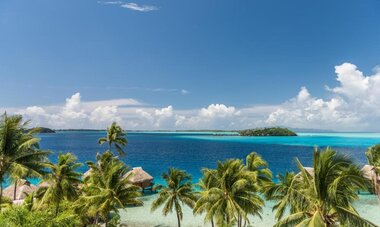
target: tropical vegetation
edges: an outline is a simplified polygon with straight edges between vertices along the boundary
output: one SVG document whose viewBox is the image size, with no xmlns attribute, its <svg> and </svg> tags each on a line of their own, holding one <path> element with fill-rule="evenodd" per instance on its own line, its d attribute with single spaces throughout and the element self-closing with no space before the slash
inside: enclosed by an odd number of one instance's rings
<svg viewBox="0 0 380 227">
<path fill-rule="evenodd" d="M 123 149 L 127 144 L 126 134 L 122 128 L 115 122 L 113 122 L 111 126 L 107 128 L 107 133 L 106 137 L 100 138 L 98 141 L 99 145 L 108 144 L 108 150 L 111 151 L 112 149 L 113 144 L 117 152 L 120 156 L 124 156 L 125 155 L 125 151 Z"/>
<path fill-rule="evenodd" d="M 17 181 L 22 177 L 42 176 L 44 173 L 44 163 L 49 152 L 43 151 L 39 149 L 39 139 L 35 137 L 37 130 L 32 130 L 25 132 L 26 128 L 29 123 L 29 121 L 23 122 L 22 117 L 17 115 L 13 116 L 9 116 L 6 114 L 2 114 L 0 121 L 0 205 L 2 200 L 3 182 L 9 177 L 14 183 L 16 191 L 17 189 Z"/>
<path fill-rule="evenodd" d="M 151 207 L 152 212 L 162 207 L 163 216 L 173 212 L 177 218 L 177 226 L 181 226 L 184 216 L 184 209 L 192 209 L 194 215 L 203 215 L 205 221 L 213 226 L 250 226 L 254 217 L 261 218 L 265 199 L 274 201 L 273 211 L 275 212 L 276 226 L 315 226 L 319 227 L 346 226 L 377 226 L 361 217 L 352 204 L 358 199 L 358 191 L 367 191 L 371 186 L 371 182 L 363 176 L 362 172 L 352 159 L 329 148 L 324 150 L 315 149 L 312 167 L 306 167 L 296 158 L 299 173 L 289 172 L 278 175 L 275 183 L 267 162 L 257 152 L 252 152 L 246 156 L 245 160 L 237 159 L 229 159 L 217 162 L 215 168 L 202 168 L 202 176 L 197 185 L 193 185 L 191 176 L 184 170 L 170 168 L 161 176 L 166 184 L 157 186 L 158 194 Z M 0 179 L 1 183 L 0 206 L 0 226 L 12 227 L 17 226 L 118 226 L 120 222 L 119 210 L 129 206 L 138 206 L 143 204 L 141 198 L 141 188 L 130 183 L 131 175 L 127 166 L 118 156 L 125 155 L 126 135 L 123 129 L 114 122 L 108 129 L 106 137 L 99 139 L 99 145 L 108 144 L 106 151 L 97 153 L 94 161 L 86 162 L 90 174 L 83 175 L 79 170 L 83 166 L 72 153 L 59 153 L 54 162 L 47 159 L 50 152 L 39 149 L 38 129 L 27 130 L 28 122 L 24 122 L 20 116 L 9 116 L 5 114 L 0 118 Z M 12 204 L 16 194 L 11 197 L 2 197 L 2 187 L 5 181 L 13 183 L 15 193 L 20 182 L 32 177 L 38 177 L 41 181 L 38 190 L 29 194 L 21 205 Z M 368 148 L 366 156 L 375 173 L 379 175 L 380 145 Z"/>
<path fill-rule="evenodd" d="M 216 169 L 202 169 L 203 177 L 200 181 L 201 195 L 194 207 L 194 214 L 206 213 L 205 217 L 205 221 L 210 221 L 212 225 L 222 226 L 235 224 L 240 227 L 249 223 L 249 216 L 257 216 L 261 217 L 262 208 L 264 205 L 264 200 L 258 195 L 264 186 L 271 182 L 271 173 L 267 167 L 267 164 L 257 153 L 253 152 L 247 156 L 246 166 L 240 159 L 230 159 L 223 162 L 218 162 Z"/>
<path fill-rule="evenodd" d="M 373 186 L 374 192 L 378 194 L 379 197 L 380 195 L 380 191 L 378 182 L 380 178 L 380 144 L 378 144 L 369 148 L 368 149 L 365 154 L 368 161 L 368 163 L 372 169 L 373 174 L 371 177 L 371 182 Z"/>
<path fill-rule="evenodd" d="M 278 127 L 274 127 L 272 128 L 265 128 L 249 129 L 238 131 L 239 135 L 242 136 L 297 136 L 297 134 L 289 129 L 285 128 Z"/>
<path fill-rule="evenodd" d="M 87 217 L 93 220 L 94 224 L 98 224 L 100 219 L 104 221 L 106 227 L 108 226 L 110 213 L 113 212 L 117 214 L 120 209 L 124 208 L 128 205 L 142 205 L 142 201 L 138 199 L 141 189 L 137 186 L 130 184 L 129 179 L 130 175 L 127 175 L 128 170 L 127 166 L 109 151 L 104 152 L 106 153 L 100 154 L 98 153 L 96 157 L 96 163 L 90 161 L 86 163 L 91 168 L 91 174 L 87 177 L 85 177 L 82 191 L 82 195 L 75 203 L 75 207 L 82 213 L 86 213 Z"/>
<path fill-rule="evenodd" d="M 47 163 L 46 166 L 50 171 L 43 177 L 43 181 L 45 185 L 39 188 L 38 194 L 37 198 L 39 198 L 39 208 L 46 206 L 51 205 L 55 207 L 55 216 L 58 216 L 60 205 L 63 200 L 72 201 L 78 198 L 79 194 L 79 186 L 81 182 L 81 174 L 76 170 L 83 164 L 75 162 L 77 158 L 72 154 L 70 153 L 63 154 L 59 154 L 58 159 L 56 164 L 52 163 Z"/>
<path fill-rule="evenodd" d="M 360 217 L 358 213 L 353 206 L 353 202 L 358 199 L 357 191 L 369 189 L 368 180 L 364 178 L 360 168 L 354 164 L 352 160 L 346 156 L 342 155 L 327 147 L 326 151 L 315 150 L 312 169 L 304 167 L 298 159 L 296 161 L 300 172 L 297 174 L 290 174 L 288 173 L 284 176 L 280 176 L 280 181 L 269 190 L 268 197 L 278 202 L 274 208 L 276 210 L 277 226 L 285 227 L 290 226 L 372 226 L 376 225 Z M 284 216 L 285 209 L 289 209 L 289 215 Z"/>
<path fill-rule="evenodd" d="M 191 176 L 187 173 L 185 171 L 173 168 L 170 168 L 167 173 L 164 173 L 162 177 L 165 181 L 167 186 L 158 186 L 160 189 L 160 191 L 157 198 L 152 204 L 151 210 L 153 211 L 157 209 L 161 206 L 163 206 L 162 213 L 166 216 L 169 212 L 173 212 L 174 208 L 177 218 L 178 227 L 182 226 L 181 225 L 181 221 L 183 217 L 182 205 L 186 205 L 192 209 L 197 199 L 193 190 L 193 186 L 191 180 Z"/>
</svg>

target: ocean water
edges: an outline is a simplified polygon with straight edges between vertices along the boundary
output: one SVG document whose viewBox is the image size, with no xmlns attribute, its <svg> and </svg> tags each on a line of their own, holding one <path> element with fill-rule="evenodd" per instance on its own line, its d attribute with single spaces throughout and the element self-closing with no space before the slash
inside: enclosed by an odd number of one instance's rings
<svg viewBox="0 0 380 227">
<path fill-rule="evenodd" d="M 297 171 L 294 161 L 296 157 L 306 166 L 310 166 L 312 162 L 312 154 L 315 146 L 322 148 L 329 146 L 338 151 L 353 157 L 359 165 L 363 165 L 367 162 L 364 153 L 368 147 L 380 143 L 380 134 L 376 133 L 301 133 L 296 137 L 250 137 L 228 136 L 215 136 L 210 132 L 195 133 L 149 132 L 141 133 L 128 133 L 127 155 L 123 159 L 126 164 L 132 167 L 141 166 L 154 177 L 156 183 L 163 183 L 160 178 L 162 173 L 170 167 L 174 167 L 186 170 L 193 176 L 193 181 L 197 182 L 201 175 L 200 170 L 205 167 L 214 168 L 218 160 L 224 160 L 230 158 L 237 158 L 244 159 L 250 152 L 255 151 L 262 155 L 264 159 L 268 161 L 270 168 L 275 174 L 286 171 Z M 93 131 L 71 131 L 69 132 L 59 132 L 55 134 L 41 134 L 41 147 L 55 152 L 50 157 L 54 162 L 59 152 L 71 152 L 75 154 L 80 162 L 84 163 L 88 160 L 94 160 L 97 152 L 102 152 L 107 148 L 97 145 L 98 138 L 105 136 L 105 132 Z M 140 207 L 129 207 L 120 211 L 121 221 L 131 226 L 141 227 L 156 226 L 176 226 L 176 215 L 170 214 L 166 217 L 162 216 L 161 209 L 151 213 L 150 206 L 157 195 L 153 194 L 142 197 L 144 205 Z M 375 195 L 361 195 L 355 206 L 359 213 L 365 218 L 380 225 L 380 207 Z M 250 219 L 252 226 L 271 226 L 275 225 L 274 213 L 272 212 L 273 202 L 267 201 L 262 213 L 263 218 L 254 217 Z M 194 216 L 190 208 L 184 208 L 184 217 L 182 225 L 190 227 L 197 226 L 211 226 L 203 221 L 203 216 Z M 88 167 L 84 164 L 79 171 L 85 172 Z"/>
<path fill-rule="evenodd" d="M 296 156 L 306 166 L 311 166 L 313 147 L 318 146 L 322 148 L 329 146 L 354 158 L 360 164 L 366 164 L 364 153 L 368 147 L 380 142 L 380 134 L 340 133 L 329 134 L 317 133 L 301 133 L 296 137 L 251 137 L 229 136 L 215 136 L 210 132 L 194 133 L 172 133 L 151 132 L 147 133 L 128 133 L 127 156 L 122 158 L 130 167 L 141 166 L 159 182 L 161 174 L 170 167 L 174 167 L 186 170 L 193 176 L 195 182 L 202 176 L 200 170 L 205 167 L 215 168 L 217 160 L 224 160 L 230 158 L 237 158 L 244 159 L 246 155 L 253 151 L 260 153 L 269 164 L 270 168 L 275 174 L 286 171 L 296 171 L 295 160 Z M 54 162 L 59 152 L 71 152 L 77 156 L 79 161 L 84 164 L 80 171 L 87 171 L 86 160 L 94 160 L 97 152 L 102 152 L 107 148 L 98 145 L 97 139 L 106 135 L 103 131 L 71 131 L 69 132 L 60 132 L 53 134 L 41 134 L 41 148 L 50 150 L 54 152 L 50 157 Z"/>
</svg>

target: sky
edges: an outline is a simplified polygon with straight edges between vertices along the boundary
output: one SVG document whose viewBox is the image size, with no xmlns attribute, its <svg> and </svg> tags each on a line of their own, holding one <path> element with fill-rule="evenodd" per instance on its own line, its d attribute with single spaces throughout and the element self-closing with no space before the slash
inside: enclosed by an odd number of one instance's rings
<svg viewBox="0 0 380 227">
<path fill-rule="evenodd" d="M 146 0 L 119 1 L 73 0 L 0 0 L 0 111 L 12 114 L 21 114 L 32 121 L 31 125 L 55 128 L 104 128 L 115 120 L 127 129 L 235 129 L 276 126 L 325 129 L 340 131 L 380 131 L 380 13 L 380 0 L 319 0 L 253 0 L 231 1 L 210 0 L 206 1 Z"/>
</svg>

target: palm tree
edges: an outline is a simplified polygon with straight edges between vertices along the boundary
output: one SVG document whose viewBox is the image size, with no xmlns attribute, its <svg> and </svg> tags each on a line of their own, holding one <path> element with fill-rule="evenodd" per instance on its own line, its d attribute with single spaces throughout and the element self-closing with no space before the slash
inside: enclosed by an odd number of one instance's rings
<svg viewBox="0 0 380 227">
<path fill-rule="evenodd" d="M 217 218 L 218 225 L 232 225 L 235 221 L 239 227 L 243 225 L 243 221 L 249 222 L 248 215 L 256 215 L 261 217 L 260 212 L 261 213 L 264 202 L 258 194 L 259 189 L 256 183 L 257 181 L 257 177 L 254 172 L 248 171 L 246 167 L 243 164 L 241 160 L 235 159 L 230 159 L 223 162 L 219 161 L 216 170 L 207 170 L 211 177 L 207 177 L 215 186 L 208 190 L 208 199 L 210 200 L 208 203 L 212 204 L 208 211 L 208 216 Z M 195 208 L 197 209 L 202 202 L 202 196 L 201 199 L 197 201 Z"/>
<path fill-rule="evenodd" d="M 378 194 L 380 193 L 378 190 L 377 179 L 379 178 L 380 172 L 380 144 L 377 144 L 377 145 L 370 147 L 365 154 L 367 158 L 369 166 L 370 165 L 371 165 L 375 174 L 373 178 L 372 176 L 372 183 L 375 191 L 377 195 Z"/>
<path fill-rule="evenodd" d="M 13 196 L 13 200 L 16 200 L 17 188 L 19 180 L 23 179 L 24 178 L 28 175 L 28 170 L 22 166 L 18 165 L 13 165 L 10 171 L 9 177 L 11 182 L 14 183 L 14 189 Z"/>
<path fill-rule="evenodd" d="M 112 148 L 112 144 L 114 144 L 116 150 L 120 156 L 124 156 L 125 154 L 124 150 L 123 152 L 123 146 L 124 148 L 127 144 L 126 134 L 122 128 L 115 122 L 113 122 L 111 126 L 107 128 L 107 136 L 99 139 L 98 142 L 101 145 L 105 143 L 108 143 L 109 149 L 110 152 Z"/>
<path fill-rule="evenodd" d="M 353 201 L 358 199 L 357 191 L 361 189 L 367 189 L 369 183 L 363 176 L 361 171 L 353 162 L 350 158 L 337 153 L 329 148 L 322 152 L 317 150 L 314 151 L 313 166 L 313 173 L 307 172 L 298 159 L 296 160 L 300 173 L 293 177 L 289 177 L 291 180 L 290 185 L 287 178 L 285 184 L 284 191 L 278 193 L 281 204 L 281 194 L 285 194 L 283 200 L 288 201 L 287 207 L 290 208 L 290 215 L 281 219 L 282 214 L 277 217 L 281 218 L 275 226 L 334 226 L 338 225 L 349 226 L 376 226 L 376 225 L 360 217 L 352 205 Z M 280 204 L 276 209 L 283 209 Z"/>
<path fill-rule="evenodd" d="M 164 204 L 163 213 L 166 217 L 169 212 L 172 212 L 174 207 L 177 217 L 178 227 L 182 226 L 181 225 L 181 221 L 183 218 L 182 205 L 184 204 L 193 209 L 196 199 L 197 199 L 193 191 L 193 187 L 191 181 L 191 176 L 187 173 L 185 171 L 173 168 L 169 168 L 168 172 L 163 174 L 162 178 L 165 180 L 167 186 L 162 186 L 157 199 L 152 203 L 151 211 L 154 211 Z"/>
<path fill-rule="evenodd" d="M 256 178 L 256 183 L 259 187 L 259 189 L 265 190 L 265 186 L 272 183 L 272 173 L 269 168 L 267 163 L 260 155 L 255 152 L 251 152 L 246 158 L 246 166 L 247 170 L 253 172 Z"/>
<path fill-rule="evenodd" d="M 0 203 L 1 205 L 2 193 L 2 183 L 7 177 L 11 176 L 15 181 L 15 187 L 17 187 L 17 183 L 16 179 L 29 176 L 40 176 L 44 174 L 44 163 L 49 152 L 39 150 L 39 139 L 34 136 L 39 130 L 30 130 L 26 133 L 26 128 L 29 122 L 23 122 L 22 117 L 18 115 L 12 116 L 8 116 L 5 114 L 1 116 L 0 125 Z"/>
<path fill-rule="evenodd" d="M 41 195 L 39 208 L 46 204 L 53 204 L 55 207 L 55 215 L 57 216 L 59 212 L 61 201 L 64 199 L 72 201 L 78 197 L 78 186 L 81 182 L 80 178 L 81 174 L 76 171 L 82 164 L 77 162 L 76 156 L 71 153 L 66 153 L 64 154 L 60 153 L 56 164 L 51 163 L 47 163 L 46 166 L 50 171 L 44 178 L 43 181 L 47 183 L 49 187 L 41 187 L 37 193 L 37 194 Z"/>
<path fill-rule="evenodd" d="M 288 204 L 292 203 L 290 195 L 290 189 L 293 179 L 295 175 L 294 172 L 286 172 L 285 175 L 279 174 L 278 173 L 277 179 L 278 177 L 278 182 L 277 184 L 273 184 L 270 186 L 266 188 L 265 196 L 268 199 L 276 201 L 276 203 L 273 208 L 273 211 L 276 210 L 275 218 L 278 220 L 282 219 L 285 212 L 288 206 Z M 290 212 L 292 213 L 295 211 L 291 210 Z"/>
<path fill-rule="evenodd" d="M 212 170 L 205 168 L 206 169 L 202 169 L 202 174 L 203 176 L 198 184 L 199 188 L 201 189 L 199 198 L 198 199 L 193 209 L 193 213 L 196 214 L 200 214 L 206 212 L 205 218 L 205 222 L 209 221 L 211 222 L 211 226 L 213 227 L 215 226 L 214 219 L 216 215 L 212 212 L 212 208 L 214 204 L 213 199 L 210 192 L 212 188 L 217 187 L 217 181 L 215 177 L 214 176 L 214 171 L 216 170 Z"/>
<path fill-rule="evenodd" d="M 140 191 L 140 187 L 130 184 L 129 179 L 130 175 L 126 175 L 129 168 L 109 151 L 108 151 L 103 154 L 97 154 L 96 158 L 97 162 L 96 163 L 90 162 L 86 162 L 91 169 L 91 175 L 85 178 L 83 190 L 84 195 L 76 201 L 75 206 L 80 210 L 87 211 L 88 216 L 95 217 L 95 222 L 97 225 L 99 215 L 104 219 L 106 227 L 108 225 L 110 212 L 118 213 L 119 209 L 124 208 L 128 205 L 142 205 L 142 202 L 137 197 L 141 195 Z"/>
</svg>

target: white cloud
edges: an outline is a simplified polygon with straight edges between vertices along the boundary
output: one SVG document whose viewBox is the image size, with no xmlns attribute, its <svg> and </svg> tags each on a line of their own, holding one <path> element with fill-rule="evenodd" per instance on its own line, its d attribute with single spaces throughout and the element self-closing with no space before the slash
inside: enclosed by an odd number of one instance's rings
<svg viewBox="0 0 380 227">
<path fill-rule="evenodd" d="M 151 5 L 140 5 L 136 3 L 131 2 L 115 1 L 98 1 L 99 4 L 113 5 L 117 5 L 123 8 L 124 8 L 136 11 L 143 12 L 148 12 L 158 10 L 158 7 Z"/>
<path fill-rule="evenodd" d="M 290 100 L 281 105 L 279 108 L 271 113 L 265 121 L 270 125 L 282 125 L 294 127 L 329 129 L 340 131 L 354 131 L 379 130 L 380 116 L 380 110 L 378 107 L 380 104 L 380 72 L 375 69 L 375 74 L 366 77 L 355 65 L 349 63 L 345 63 L 334 68 L 337 75 L 338 86 L 334 88 L 326 88 L 331 94 L 332 98 L 325 100 L 311 96 L 306 88 L 302 87 L 297 97 Z"/>
<path fill-rule="evenodd" d="M 199 117 L 209 118 L 220 117 L 224 117 L 228 116 L 237 115 L 238 113 L 235 108 L 236 107 L 228 107 L 223 104 L 211 104 L 206 108 L 202 108 L 199 115 L 201 116 Z"/>
<path fill-rule="evenodd" d="M 61 106 L 60 105 L 50 106 L 32 106 L 15 110 L 13 109 L 10 113 L 22 114 L 27 119 L 32 119 L 32 126 L 42 126 L 65 129 L 70 128 L 104 128 L 115 120 L 121 124 L 123 124 L 123 119 L 119 110 L 121 108 L 127 108 L 137 106 L 142 106 L 143 104 L 133 99 L 116 99 L 82 102 L 80 93 L 76 93 L 68 98 L 67 97 L 65 104 Z"/>
<path fill-rule="evenodd" d="M 226 129 L 231 127 L 235 128 L 236 122 L 240 113 L 235 107 L 231 106 L 227 106 L 223 104 L 211 104 L 206 108 L 202 108 L 195 114 L 189 115 L 177 114 L 175 118 L 175 125 L 180 128 L 201 129 Z"/>
<path fill-rule="evenodd" d="M 0 108 L 0 110 L 24 115 L 28 119 L 32 120 L 33 125 L 44 126 L 55 128 L 104 128 L 113 121 L 117 121 L 127 129 L 237 129 L 270 126 L 282 126 L 302 128 L 330 129 L 340 131 L 378 131 L 380 123 L 380 78 L 380 70 L 375 67 L 373 75 L 365 76 L 354 64 L 345 63 L 335 67 L 337 86 L 331 88 L 327 87 L 328 99 L 319 98 L 312 95 L 306 87 L 301 87 L 299 93 L 294 97 L 279 105 L 258 105 L 240 108 L 223 104 L 211 104 L 206 107 L 194 109 L 175 109 L 172 105 L 154 108 L 136 100 L 128 98 L 92 101 L 82 101 L 80 93 L 76 93 L 67 99 L 62 105 L 46 106 L 32 106 L 24 108 Z"/>
<path fill-rule="evenodd" d="M 139 5 L 135 3 L 131 3 L 133 2 L 130 3 L 126 3 L 121 5 L 121 7 L 126 8 L 137 11 L 144 12 L 148 12 L 156 10 L 158 10 L 159 9 L 155 6 L 151 5 Z"/>
<path fill-rule="evenodd" d="M 123 2 L 121 1 L 98 1 L 99 4 L 105 4 L 116 5 L 123 4 Z"/>
<path fill-rule="evenodd" d="M 96 123 L 99 126 L 103 128 L 107 127 L 109 125 L 113 122 L 118 122 L 119 124 L 123 124 L 121 116 L 119 116 L 118 111 L 118 107 L 116 106 L 98 106 L 98 107 L 94 109 L 91 113 L 89 117 L 89 119 L 92 123 Z"/>
<path fill-rule="evenodd" d="M 185 89 L 182 89 L 181 92 L 182 95 L 185 95 L 189 94 L 189 91 Z"/>
<path fill-rule="evenodd" d="M 87 116 L 84 111 L 81 107 L 81 98 L 80 93 L 75 93 L 75 94 L 71 96 L 72 97 L 66 99 L 66 103 L 64 107 L 63 106 L 63 111 L 61 112 L 61 116 L 64 118 L 79 119 L 83 119 L 87 117 Z"/>
</svg>

